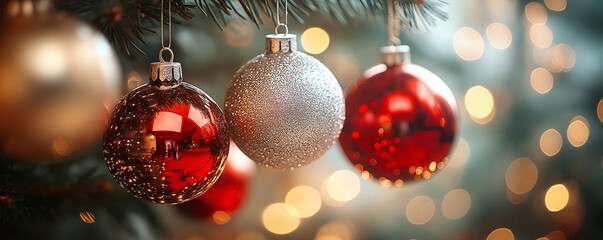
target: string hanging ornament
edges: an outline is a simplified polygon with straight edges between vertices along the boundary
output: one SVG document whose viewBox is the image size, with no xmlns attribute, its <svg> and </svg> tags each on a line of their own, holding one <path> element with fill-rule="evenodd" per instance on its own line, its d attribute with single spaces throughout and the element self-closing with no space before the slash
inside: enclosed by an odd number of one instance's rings
<svg viewBox="0 0 603 240">
<path fill-rule="evenodd" d="M 347 91 L 346 102 L 346 120 L 339 140 L 342 148 L 349 160 L 355 165 L 355 169 L 378 181 L 384 186 L 403 186 L 405 182 L 431 178 L 432 174 L 445 166 L 448 160 L 447 156 L 455 140 L 458 129 L 458 113 L 456 101 L 450 89 L 439 77 L 427 69 L 410 62 L 410 46 L 400 44 L 399 36 L 400 26 L 399 2 L 388 0 L 388 46 L 381 48 L 383 63 L 372 67 L 356 80 Z"/>
<path fill-rule="evenodd" d="M 289 33 L 287 22 L 288 10 L 288 2 L 284 0 L 285 22 L 281 22 L 279 5 L 281 1 L 276 1 L 276 25 L 274 34 L 266 35 L 265 52 L 248 61 L 234 75 L 228 87 L 225 99 L 225 115 L 230 128 L 233 140 L 242 151 L 253 160 L 263 166 L 276 169 L 293 169 L 314 161 L 323 155 L 336 141 L 343 125 L 345 114 L 343 93 L 337 80 L 328 68 L 315 58 L 297 50 L 297 35 Z M 284 33 L 279 33 L 279 29 L 284 29 Z"/>
<path fill-rule="evenodd" d="M 168 9 L 168 44 L 164 44 L 163 2 L 162 0 L 161 29 L 162 48 L 159 52 L 159 62 L 150 63 L 149 82 L 133 90 L 122 99 L 114 109 L 105 133 L 103 143 L 104 154 L 109 170 L 117 182 L 125 189 L 137 197 L 156 203 L 165 204 L 178 204 L 194 199 L 210 188 L 218 179 L 224 168 L 229 149 L 229 135 L 224 115 L 219 107 L 210 96 L 196 87 L 183 81 L 182 68 L 180 63 L 174 61 L 174 54 L 171 49 L 172 35 L 171 0 Z M 163 52 L 170 54 L 169 62 L 163 59 Z"/>
</svg>

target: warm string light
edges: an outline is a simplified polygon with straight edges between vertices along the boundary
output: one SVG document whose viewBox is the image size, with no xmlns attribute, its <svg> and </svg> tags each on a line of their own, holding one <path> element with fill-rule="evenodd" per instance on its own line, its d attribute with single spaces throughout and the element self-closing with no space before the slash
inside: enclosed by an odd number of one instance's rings
<svg viewBox="0 0 603 240">
<path fill-rule="evenodd" d="M 482 37 L 478 31 L 472 28 L 468 27 L 463 27 L 456 31 L 453 37 L 453 46 L 455 51 L 460 58 L 466 61 L 474 61 L 479 60 L 482 56 L 484 52 L 484 41 Z"/>
<path fill-rule="evenodd" d="M 86 223 L 94 223 L 95 221 L 95 215 L 90 212 L 81 212 L 80 215 L 81 220 Z"/>
<path fill-rule="evenodd" d="M 447 193 L 442 201 L 442 213 L 446 218 L 451 219 L 459 219 L 466 215 L 470 209 L 471 203 L 471 196 L 466 190 L 462 189 L 454 189 Z"/>
<path fill-rule="evenodd" d="M 533 89 L 537 92 L 541 94 L 545 94 L 549 92 L 553 87 L 554 83 L 554 79 L 552 74 L 547 70 L 544 68 L 537 68 L 532 71 L 530 79 L 531 84 Z"/>
<path fill-rule="evenodd" d="M 469 114 L 474 121 L 479 124 L 485 124 L 489 122 L 493 119 L 495 111 L 494 97 L 490 91 L 486 88 L 482 86 L 478 85 L 470 88 L 465 95 L 465 106 Z"/>
<path fill-rule="evenodd" d="M 406 208 L 406 215 L 409 222 L 416 225 L 421 225 L 426 223 L 431 220 L 435 213 L 435 203 L 430 197 L 426 196 L 417 196 L 410 200 Z"/>
<path fill-rule="evenodd" d="M 353 236 L 351 228 L 347 224 L 340 222 L 334 221 L 325 224 L 319 229 L 316 235 L 315 240 L 352 240 Z"/>
<path fill-rule="evenodd" d="M 486 240 L 514 240 L 515 238 L 511 230 L 507 228 L 498 228 L 490 233 L 487 237 Z"/>
<path fill-rule="evenodd" d="M 580 147 L 584 145 L 587 141 L 589 137 L 590 131 L 588 122 L 585 118 L 581 116 L 577 116 L 572 119 L 568 127 L 567 132 L 567 136 L 568 140 L 572 146 L 576 147 Z"/>
<path fill-rule="evenodd" d="M 328 48 L 330 41 L 329 35 L 326 31 L 321 28 L 316 27 L 312 27 L 303 32 L 301 38 L 301 44 L 305 51 L 311 54 L 320 54 L 324 52 Z"/>
<path fill-rule="evenodd" d="M 269 231 L 276 234 L 282 235 L 290 233 L 297 229 L 300 224 L 300 218 L 289 213 L 293 212 L 296 213 L 296 209 L 292 206 L 288 204 L 280 202 L 282 203 L 274 203 L 270 205 L 265 208 L 262 214 L 262 222 L 265 228 Z"/>
<path fill-rule="evenodd" d="M 285 203 L 293 207 L 296 211 L 290 211 L 289 213 L 294 216 L 301 218 L 306 218 L 310 217 L 314 215 L 320 210 L 321 206 L 321 197 L 319 192 L 313 188 L 309 186 L 302 185 L 296 187 L 292 189 L 287 193 Z"/>
<path fill-rule="evenodd" d="M 540 147 L 543 153 L 548 156 L 553 156 L 557 154 L 561 149 L 562 145 L 562 138 L 558 131 L 554 129 L 548 129 L 541 135 L 540 140 Z"/>
<path fill-rule="evenodd" d="M 486 35 L 489 43 L 495 48 L 502 50 L 507 49 L 511 45 L 512 41 L 512 33 L 510 29 L 505 25 L 501 23 L 492 23 L 487 27 L 486 31 Z"/>
<path fill-rule="evenodd" d="M 225 38 L 227 44 L 233 47 L 240 48 L 246 47 L 253 42 L 255 35 L 255 30 L 253 25 L 247 21 L 243 20 L 232 20 L 225 26 L 223 31 Z"/>
<path fill-rule="evenodd" d="M 448 166 L 452 167 L 453 168 L 459 168 L 465 165 L 469 159 L 471 154 L 471 149 L 469 144 L 465 139 L 461 138 L 460 138 L 457 144 L 456 148 L 453 153 L 450 154 L 450 160 L 448 164 Z"/>
<path fill-rule="evenodd" d="M 526 158 L 520 158 L 515 160 L 508 166 L 506 170 L 505 179 L 508 189 L 515 194 L 520 195 L 528 193 L 535 185 L 538 179 L 538 168 L 530 159 Z"/>
<path fill-rule="evenodd" d="M 562 184 L 558 184 L 551 186 L 547 191 L 545 197 L 545 204 L 547 209 L 552 212 L 556 212 L 560 211 L 565 208 L 565 207 L 569 201 L 569 197 L 570 197 L 568 189 Z"/>
</svg>

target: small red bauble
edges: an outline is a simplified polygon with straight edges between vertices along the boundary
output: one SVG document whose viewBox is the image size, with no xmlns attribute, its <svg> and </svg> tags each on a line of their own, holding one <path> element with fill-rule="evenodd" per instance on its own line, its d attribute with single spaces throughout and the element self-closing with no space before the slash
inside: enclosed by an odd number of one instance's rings
<svg viewBox="0 0 603 240">
<path fill-rule="evenodd" d="M 383 48 L 385 64 L 378 65 L 368 70 L 349 88 L 346 99 L 346 120 L 339 140 L 344 152 L 358 170 L 364 172 L 380 181 L 400 186 L 406 181 L 424 178 L 429 179 L 435 170 L 443 168 L 447 161 L 446 157 L 455 139 L 458 119 L 457 106 L 452 92 L 440 78 L 425 68 L 411 64 L 407 46 Z"/>
<path fill-rule="evenodd" d="M 195 199 L 177 206 L 180 210 L 190 216 L 199 218 L 212 217 L 221 217 L 226 214 L 230 215 L 238 211 L 247 193 L 247 188 L 251 178 L 255 174 L 256 164 L 241 152 L 235 144 L 231 140 L 229 154 L 224 171 L 220 177 L 212 187 L 202 195 Z"/>
</svg>

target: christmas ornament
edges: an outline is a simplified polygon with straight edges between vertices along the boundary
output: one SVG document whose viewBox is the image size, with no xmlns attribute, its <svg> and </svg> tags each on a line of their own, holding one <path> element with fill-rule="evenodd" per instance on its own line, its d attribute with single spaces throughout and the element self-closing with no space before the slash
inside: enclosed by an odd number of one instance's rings
<svg viewBox="0 0 603 240">
<path fill-rule="evenodd" d="M 265 53 L 257 56 L 249 61 L 236 72 L 227 90 L 225 101 L 225 113 L 233 139 L 239 148 L 253 160 L 264 166 L 279 169 L 295 168 L 310 163 L 324 154 L 335 142 L 341 130 L 345 115 L 344 102 L 342 91 L 336 79 L 326 66 L 316 59 L 306 54 L 297 51 L 297 37 L 293 34 L 278 34 L 278 27 L 287 25 L 280 22 L 274 34 L 266 36 Z"/>
<path fill-rule="evenodd" d="M 212 186 L 222 172 L 228 154 L 229 136 L 223 113 L 215 102 L 205 93 L 192 85 L 182 82 L 182 71 L 180 63 L 173 62 L 173 53 L 167 45 L 160 52 L 160 62 L 150 63 L 150 82 L 135 89 L 122 99 L 115 108 L 111 117 L 103 140 L 104 156 L 111 174 L 121 186 L 137 197 L 157 203 L 172 204 L 181 203 L 196 198 Z M 163 51 L 169 52 L 172 58 L 166 63 L 161 56 Z"/>
<path fill-rule="evenodd" d="M 457 130 L 457 105 L 451 91 L 440 78 L 425 68 L 410 63 L 409 46 L 391 46 L 382 48 L 384 64 L 378 65 L 366 71 L 348 90 L 346 100 L 346 120 L 339 140 L 342 148 L 346 155 L 356 166 L 357 170 L 366 171 L 381 181 L 390 181 L 399 186 L 405 181 L 429 178 L 436 169 L 441 169 L 447 161 L 446 157 L 453 143 Z"/>
<path fill-rule="evenodd" d="M 410 48 L 405 45 L 399 45 L 399 15 L 397 11 L 399 4 L 395 0 L 395 5 L 389 0 L 388 5 L 389 22 L 388 20 L 389 46 L 381 48 L 384 63 L 368 69 L 349 89 L 346 98 L 346 120 L 339 140 L 341 147 L 356 169 L 379 180 L 384 187 L 393 184 L 401 187 L 405 181 L 427 179 L 438 169 L 443 168 L 447 161 L 447 155 L 456 136 L 458 115 L 456 102 L 452 93 L 445 83 L 435 74 L 424 68 L 410 62 Z"/>
<path fill-rule="evenodd" d="M 177 206 L 181 211 L 193 217 L 201 218 L 210 217 L 220 212 L 231 215 L 235 213 L 240 207 L 246 195 L 249 182 L 255 171 L 255 165 L 248 157 L 243 154 L 233 142 L 231 141 L 229 154 L 224 171 L 212 188 L 211 188 L 201 196 L 195 199 Z"/>
<path fill-rule="evenodd" d="M 62 13 L 56 13 L 48 8 L 49 1 L 33 1 L 33 16 L 31 10 L 31 1 L 11 1 L 9 5 L 16 11 L 8 15 L 0 24 L 0 52 L 4 55 L 0 59 L 0 125 L 0 152 L 18 161 L 53 162 L 65 160 L 75 156 L 87 149 L 100 138 L 107 113 L 106 107 L 113 107 L 119 93 L 120 65 L 113 50 L 103 35 L 87 24 Z"/>
</svg>

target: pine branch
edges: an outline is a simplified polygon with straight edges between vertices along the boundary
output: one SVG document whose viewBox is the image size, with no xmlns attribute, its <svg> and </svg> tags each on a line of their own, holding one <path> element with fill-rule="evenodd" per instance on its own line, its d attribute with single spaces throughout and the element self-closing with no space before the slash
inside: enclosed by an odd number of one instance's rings
<svg viewBox="0 0 603 240">
<path fill-rule="evenodd" d="M 79 214 L 84 211 L 108 213 L 113 223 L 120 223 L 119 227 L 126 227 L 133 234 L 135 226 L 128 222 L 128 214 L 142 215 L 156 230 L 159 226 L 156 215 L 150 209 L 150 205 L 141 200 L 136 199 L 115 185 L 108 175 L 105 164 L 102 160 L 91 156 L 80 159 L 75 159 L 69 162 L 56 164 L 48 164 L 22 163 L 17 160 L 0 157 L 0 231 L 8 235 L 10 240 L 13 233 L 13 239 L 24 239 L 32 237 L 28 230 L 35 226 L 41 231 L 40 227 L 48 227 L 47 231 L 52 231 L 51 227 L 59 220 L 66 218 L 79 218 Z M 96 155 L 100 155 L 100 150 L 97 150 Z"/>
<path fill-rule="evenodd" d="M 161 1 L 167 6 L 168 1 L 172 1 L 173 22 L 179 24 L 192 19 L 196 14 L 191 10 L 195 8 L 203 15 L 211 18 L 221 29 L 230 20 L 234 18 L 246 19 L 256 24 L 258 28 L 264 23 L 261 16 L 269 16 L 275 21 L 274 10 L 278 1 L 283 5 L 287 0 L 193 0 L 193 4 L 186 4 L 185 0 L 98 0 L 92 1 L 70 0 L 55 0 L 57 8 L 76 14 L 94 23 L 107 37 L 114 45 L 129 55 L 132 47 L 144 55 L 138 44 L 144 44 L 144 34 L 155 31 L 153 29 L 161 19 Z M 353 19 L 361 17 L 377 17 L 385 19 L 387 12 L 387 0 L 288 0 L 290 16 L 297 21 L 303 23 L 303 19 L 313 12 L 320 12 L 328 14 L 337 21 L 344 24 Z M 440 8 L 445 4 L 444 0 L 399 0 L 400 8 L 400 19 L 407 30 L 431 26 L 439 19 L 446 19 L 448 15 Z M 163 19 L 167 21 L 167 14 L 165 14 Z"/>
</svg>

